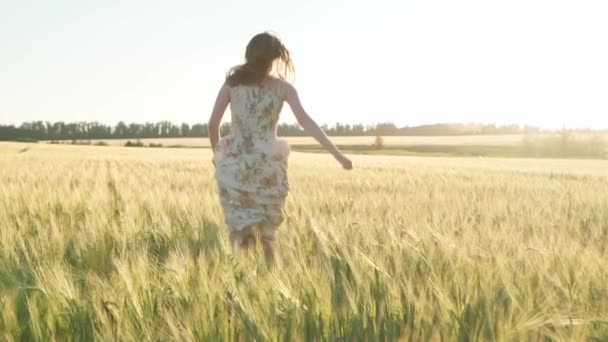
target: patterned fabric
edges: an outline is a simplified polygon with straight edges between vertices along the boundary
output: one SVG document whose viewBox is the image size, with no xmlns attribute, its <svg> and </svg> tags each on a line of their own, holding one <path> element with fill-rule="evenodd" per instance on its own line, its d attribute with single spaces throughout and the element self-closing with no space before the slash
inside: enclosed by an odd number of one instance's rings
<svg viewBox="0 0 608 342">
<path fill-rule="evenodd" d="M 255 224 L 277 227 L 283 220 L 283 208 L 289 189 L 287 174 L 289 147 L 285 141 L 276 138 L 276 128 L 283 103 L 281 97 L 271 90 L 256 86 L 244 86 L 240 85 L 231 89 L 230 107 L 231 111 L 231 134 L 221 138 L 216 147 L 214 158 L 216 169 L 215 173 L 226 223 L 230 231 L 238 231 Z"/>
</svg>

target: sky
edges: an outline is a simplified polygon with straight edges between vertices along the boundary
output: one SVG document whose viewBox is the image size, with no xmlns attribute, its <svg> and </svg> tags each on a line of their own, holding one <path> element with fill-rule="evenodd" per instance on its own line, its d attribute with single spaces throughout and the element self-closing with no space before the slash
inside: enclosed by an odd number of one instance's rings
<svg viewBox="0 0 608 342">
<path fill-rule="evenodd" d="M 307 0 L 216 0 L 180 1 L 106 0 L 102 1 L 74 0 L 0 0 L 0 124 L 19 124 L 24 121 L 96 121 L 104 123 L 169 121 L 190 124 L 207 122 L 217 93 L 229 68 L 243 61 L 246 44 L 254 34 L 270 30 L 279 35 L 292 53 L 296 69 L 294 84 L 307 111 L 319 123 L 373 123 L 390 121 L 400 126 L 452 122 L 534 125 L 549 128 L 571 127 L 608 128 L 608 4 L 606 0 L 377 0 L 373 1 Z M 296 122 L 286 105 L 281 117 L 283 122 Z"/>
</svg>

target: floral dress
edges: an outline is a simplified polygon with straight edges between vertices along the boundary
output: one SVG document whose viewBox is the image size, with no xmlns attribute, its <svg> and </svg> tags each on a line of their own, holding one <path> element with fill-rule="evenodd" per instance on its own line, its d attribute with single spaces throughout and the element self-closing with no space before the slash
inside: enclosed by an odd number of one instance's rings
<svg viewBox="0 0 608 342">
<path fill-rule="evenodd" d="M 259 224 L 265 227 L 277 227 L 283 220 L 283 209 L 289 189 L 287 174 L 289 147 L 285 141 L 276 138 L 276 129 L 283 101 L 275 91 L 258 86 L 239 86 L 231 88 L 230 108 L 231 112 L 231 134 L 221 138 L 216 147 L 214 157 L 215 173 L 226 224 L 231 231 L 238 231 L 250 226 Z"/>
</svg>

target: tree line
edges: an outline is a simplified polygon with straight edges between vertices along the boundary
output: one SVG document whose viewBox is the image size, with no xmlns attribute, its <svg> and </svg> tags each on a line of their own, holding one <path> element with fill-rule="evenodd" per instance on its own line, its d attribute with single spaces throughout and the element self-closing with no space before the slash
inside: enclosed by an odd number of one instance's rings
<svg viewBox="0 0 608 342">
<path fill-rule="evenodd" d="M 188 123 L 176 124 L 166 121 L 151 123 L 126 123 L 122 121 L 113 126 L 95 122 L 75 122 L 71 123 L 34 121 L 35 122 L 25 122 L 18 126 L 12 125 L 0 125 L 0 139 L 5 141 L 25 139 L 36 140 L 82 140 L 107 139 L 179 138 L 184 137 L 208 137 L 208 124 L 198 124 L 189 125 Z M 342 124 L 338 123 L 332 126 L 326 125 L 322 126 L 326 133 L 331 136 L 368 136 L 372 135 L 393 136 L 403 135 L 420 136 L 455 135 L 517 134 L 528 133 L 537 133 L 541 131 L 538 127 L 529 126 L 480 124 L 438 124 L 398 127 L 392 123 L 379 123 L 375 125 L 351 124 Z M 298 124 L 283 123 L 278 125 L 278 136 L 302 136 L 307 135 Z M 221 127 L 222 134 L 228 134 L 230 130 L 230 123 L 224 123 Z"/>
</svg>

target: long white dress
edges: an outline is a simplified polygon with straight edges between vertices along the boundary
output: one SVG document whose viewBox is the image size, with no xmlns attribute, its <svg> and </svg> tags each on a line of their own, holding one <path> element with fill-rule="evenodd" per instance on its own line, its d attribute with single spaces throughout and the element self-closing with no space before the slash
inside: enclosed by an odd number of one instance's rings
<svg viewBox="0 0 608 342">
<path fill-rule="evenodd" d="M 231 231 L 238 231 L 253 225 L 259 224 L 265 227 L 277 227 L 283 220 L 283 209 L 289 190 L 287 171 L 289 152 L 289 145 L 283 140 L 277 139 L 276 130 L 283 102 L 281 96 L 274 90 L 255 85 L 247 86 L 240 85 L 231 88 L 230 108 L 231 112 L 231 131 L 229 135 L 222 137 L 216 146 L 214 161 L 216 169 L 215 173 L 226 224 Z"/>
</svg>

